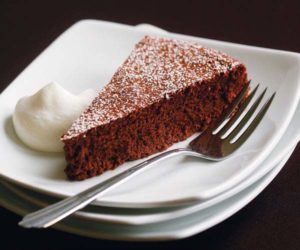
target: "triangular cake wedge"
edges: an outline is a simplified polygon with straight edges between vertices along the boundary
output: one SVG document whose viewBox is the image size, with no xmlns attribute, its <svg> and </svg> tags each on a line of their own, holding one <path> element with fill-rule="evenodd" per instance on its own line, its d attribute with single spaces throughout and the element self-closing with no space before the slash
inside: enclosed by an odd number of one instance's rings
<svg viewBox="0 0 300 250">
<path fill-rule="evenodd" d="M 113 169 L 126 161 L 142 158 L 166 149 L 176 142 L 182 141 L 198 131 L 202 131 L 222 113 L 247 82 L 247 75 L 245 66 L 237 60 L 219 51 L 204 47 L 194 42 L 145 36 L 135 47 L 129 56 L 113 76 L 111 80 L 62 137 L 67 165 L 65 172 L 70 179 L 81 180 L 98 175 L 108 170 Z"/>
</svg>

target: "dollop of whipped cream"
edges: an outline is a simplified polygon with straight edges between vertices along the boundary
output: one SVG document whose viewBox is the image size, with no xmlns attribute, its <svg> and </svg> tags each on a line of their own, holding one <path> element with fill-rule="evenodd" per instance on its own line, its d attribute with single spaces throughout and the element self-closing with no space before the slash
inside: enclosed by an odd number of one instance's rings
<svg viewBox="0 0 300 250">
<path fill-rule="evenodd" d="M 36 150 L 48 152 L 59 152 L 63 151 L 63 144 L 59 138 L 64 134 L 74 121 L 92 101 L 96 95 L 95 91 L 91 89 L 86 90 L 78 95 L 74 95 L 69 92 L 56 83 L 50 83 L 31 96 L 24 97 L 19 100 L 16 105 L 13 116 L 13 122 L 15 130 L 19 138 L 28 146 Z"/>
</svg>

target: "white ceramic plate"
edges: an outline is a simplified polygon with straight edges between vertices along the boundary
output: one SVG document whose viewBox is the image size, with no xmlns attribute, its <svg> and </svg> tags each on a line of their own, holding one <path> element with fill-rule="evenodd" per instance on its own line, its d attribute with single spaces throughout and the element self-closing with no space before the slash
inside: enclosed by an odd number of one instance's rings
<svg viewBox="0 0 300 250">
<path fill-rule="evenodd" d="M 272 181 L 282 168 L 290 155 L 289 153 L 273 170 L 257 182 L 238 194 L 208 209 L 181 218 L 166 222 L 143 226 L 133 226 L 94 222 L 82 219 L 71 217 L 54 226 L 56 229 L 88 237 L 119 240 L 144 241 L 153 241 L 172 240 L 179 239 L 191 236 L 201 232 L 223 221 L 238 211 L 246 205 L 252 200 Z M 4 207 L 20 215 L 23 215 L 36 210 L 40 208 L 32 204 L 25 200 L 21 197 L 16 195 L 2 185 L 0 185 L 0 204 Z"/>
<path fill-rule="evenodd" d="M 102 175 L 82 182 L 71 182 L 67 181 L 63 172 L 65 164 L 63 156 L 59 154 L 49 154 L 37 152 L 24 147 L 16 137 L 12 129 L 11 116 L 15 104 L 20 97 L 27 94 L 31 94 L 50 81 L 56 81 L 69 90 L 76 93 L 89 87 L 99 90 L 107 83 L 115 70 L 120 65 L 130 52 L 134 44 L 146 34 L 152 34 L 134 27 L 106 22 L 89 20 L 80 22 L 74 25 L 64 33 L 21 73 L 0 96 L 0 118 L 1 122 L 0 133 L 1 138 L 0 145 L 1 152 L 6 152 L 0 155 L 0 174 L 4 177 L 19 184 L 50 194 L 63 197 L 73 195 L 122 171 L 142 161 L 141 160 L 127 163 L 113 171 L 109 171 Z M 186 158 L 180 157 L 160 163 L 158 168 L 154 166 L 145 173 L 99 198 L 97 204 L 121 206 L 147 206 L 176 205 L 208 198 L 216 195 L 232 187 L 241 181 L 257 168 L 276 145 L 288 126 L 297 105 L 299 94 L 299 68 L 300 62 L 299 55 L 295 53 L 259 48 L 192 37 L 175 34 L 164 34 L 168 36 L 198 41 L 204 45 L 216 48 L 226 52 L 242 61 L 246 64 L 253 83 L 261 82 L 263 86 L 269 86 L 269 94 L 276 90 L 277 94 L 271 107 L 263 121 L 248 141 L 228 160 L 216 163 L 208 162 L 193 158 Z M 188 140 L 173 146 L 177 147 L 187 145 Z"/>
<path fill-rule="evenodd" d="M 250 175 L 247 179 L 231 189 L 213 198 L 194 205 L 180 208 L 166 209 L 120 209 L 94 206 L 90 206 L 84 211 L 77 212 L 75 215 L 79 217 L 96 221 L 133 225 L 142 225 L 161 222 L 189 215 L 200 211 L 223 201 L 235 195 L 248 187 L 257 181 L 265 175 L 280 162 L 297 143 L 300 139 L 300 105 L 298 105 L 296 112 L 286 132 L 283 137 L 269 156 L 257 169 L 254 173 Z M 58 201 L 56 198 L 33 191 L 24 188 L 14 184 L 6 182 L 4 185 L 15 193 L 29 202 L 35 205 L 43 207 Z"/>
</svg>

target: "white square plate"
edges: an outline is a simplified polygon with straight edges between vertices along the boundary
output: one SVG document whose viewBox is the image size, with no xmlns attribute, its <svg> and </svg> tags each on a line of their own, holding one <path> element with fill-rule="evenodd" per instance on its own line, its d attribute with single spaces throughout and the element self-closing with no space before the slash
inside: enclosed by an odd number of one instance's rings
<svg viewBox="0 0 300 250">
<path fill-rule="evenodd" d="M 66 179 L 63 170 L 65 166 L 63 154 L 48 154 L 34 151 L 24 146 L 17 138 L 12 127 L 11 117 L 15 104 L 20 97 L 31 94 L 49 82 L 56 81 L 71 92 L 77 93 L 88 88 L 99 90 L 108 82 L 116 69 L 126 58 L 134 46 L 144 35 L 153 33 L 135 27 L 107 22 L 87 20 L 77 23 L 67 30 L 21 73 L 0 96 L 0 106 L 1 134 L 0 148 L 2 153 L 0 157 L 0 174 L 4 177 L 31 188 L 59 196 L 68 196 L 73 195 L 122 171 L 142 161 L 140 160 L 126 163 L 115 170 L 82 182 L 71 182 Z M 100 204 L 142 204 L 149 205 L 173 204 L 210 198 L 234 186 L 251 174 L 268 155 L 275 146 L 285 131 L 295 111 L 298 102 L 300 91 L 300 56 L 296 53 L 273 50 L 167 33 L 161 33 L 165 36 L 197 41 L 203 45 L 221 50 L 241 60 L 247 66 L 249 77 L 254 84 L 258 82 L 268 87 L 268 93 L 277 92 L 276 97 L 270 109 L 262 122 L 251 137 L 231 158 L 221 162 L 214 163 L 192 158 L 186 158 L 180 157 L 162 162 L 157 167 L 153 167 L 145 173 L 115 189 L 101 198 Z M 175 145 L 171 148 L 188 145 L 188 140 Z"/>
</svg>

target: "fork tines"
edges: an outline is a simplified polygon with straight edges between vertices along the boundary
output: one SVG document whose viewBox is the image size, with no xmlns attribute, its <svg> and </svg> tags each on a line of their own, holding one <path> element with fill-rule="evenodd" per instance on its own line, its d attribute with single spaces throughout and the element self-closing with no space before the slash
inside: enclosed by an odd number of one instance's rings
<svg viewBox="0 0 300 250">
<path fill-rule="evenodd" d="M 243 88 L 225 112 L 224 112 L 219 121 L 202 133 L 198 138 L 191 142 L 190 147 L 200 153 L 205 154 L 207 159 L 216 160 L 221 160 L 228 156 L 241 146 L 250 136 L 261 121 L 268 110 L 275 96 L 276 92 L 274 92 L 259 110 L 251 122 L 250 121 L 263 99 L 267 91 L 267 86 L 262 92 L 247 111 L 245 111 L 254 97 L 259 87 L 259 84 L 255 87 L 247 97 L 246 96 L 248 92 L 250 80 Z M 244 115 L 240 120 L 238 119 L 243 115 Z M 247 126 L 246 126 L 249 122 L 251 123 Z"/>
</svg>

